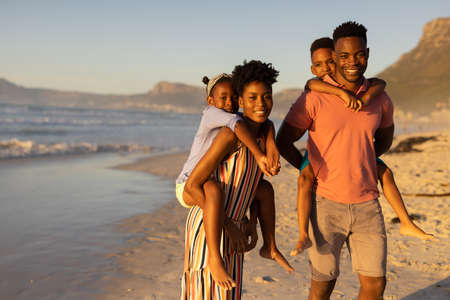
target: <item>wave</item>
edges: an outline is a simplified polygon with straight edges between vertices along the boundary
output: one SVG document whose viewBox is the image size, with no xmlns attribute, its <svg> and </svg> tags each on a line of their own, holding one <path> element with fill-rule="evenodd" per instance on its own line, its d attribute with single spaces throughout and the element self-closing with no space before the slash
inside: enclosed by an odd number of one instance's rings
<svg viewBox="0 0 450 300">
<path fill-rule="evenodd" d="M 30 140 L 20 140 L 15 138 L 10 140 L 0 140 L 0 159 L 26 158 L 30 157 L 49 156 L 57 155 L 80 154 L 116 152 L 123 152 L 128 153 L 141 152 L 148 153 L 153 149 L 150 146 L 134 144 L 107 144 L 99 145 L 85 142 L 75 143 L 64 143 L 40 144 Z"/>
<path fill-rule="evenodd" d="M 70 134 L 74 132 L 72 131 L 65 130 L 63 129 L 47 128 L 41 127 L 43 128 L 10 128 L 0 129 L 0 135 L 25 136 L 41 135 L 48 136 L 48 135 L 57 136 L 69 135 Z"/>
</svg>

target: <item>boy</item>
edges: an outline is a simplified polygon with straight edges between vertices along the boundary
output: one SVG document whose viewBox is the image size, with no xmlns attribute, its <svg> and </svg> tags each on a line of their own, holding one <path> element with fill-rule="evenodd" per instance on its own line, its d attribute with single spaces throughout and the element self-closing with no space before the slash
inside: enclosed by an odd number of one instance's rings
<svg viewBox="0 0 450 300">
<path fill-rule="evenodd" d="M 329 38 L 325 37 L 315 40 L 312 44 L 310 49 L 311 55 L 311 71 L 317 78 L 310 79 L 306 84 L 305 89 L 332 94 L 340 97 L 348 108 L 356 112 L 360 111 L 363 107 L 369 105 L 371 100 L 381 94 L 384 90 L 386 83 L 382 80 L 375 78 L 368 79 L 370 83 L 370 87 L 364 95 L 359 99 L 344 89 L 337 87 L 322 81 L 325 76 L 329 76 L 333 77 L 335 72 L 335 64 L 332 55 L 334 48 L 333 40 Z M 391 169 L 380 159 L 376 157 L 377 163 L 377 173 L 386 198 L 399 218 L 401 223 L 400 234 L 411 236 L 426 240 L 433 239 L 433 235 L 426 233 L 412 222 L 408 214 L 400 193 L 395 183 Z M 308 160 L 306 151 L 300 169 L 300 173 L 298 179 L 298 192 L 297 199 L 299 230 L 299 239 L 295 248 L 290 255 L 297 255 L 310 246 L 311 242 L 308 235 L 308 225 L 311 209 L 311 192 L 314 180 L 314 174 Z"/>
</svg>

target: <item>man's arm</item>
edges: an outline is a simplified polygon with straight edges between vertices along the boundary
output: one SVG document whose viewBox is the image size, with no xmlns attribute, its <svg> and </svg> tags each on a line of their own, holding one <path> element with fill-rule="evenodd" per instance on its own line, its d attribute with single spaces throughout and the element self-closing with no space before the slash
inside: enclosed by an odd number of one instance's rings
<svg viewBox="0 0 450 300">
<path fill-rule="evenodd" d="M 378 128 L 375 133 L 374 136 L 374 142 L 375 152 L 377 157 L 388 151 L 391 145 L 393 140 L 394 130 L 394 124 L 391 125 L 391 126 L 383 128 Z"/>
<path fill-rule="evenodd" d="M 293 144 L 300 139 L 305 133 L 307 129 L 297 128 L 290 125 L 284 120 L 278 132 L 276 139 L 276 143 L 278 147 L 280 153 L 282 157 L 286 159 L 291 165 L 298 169 L 299 169 L 303 158 L 300 152 Z"/>
</svg>

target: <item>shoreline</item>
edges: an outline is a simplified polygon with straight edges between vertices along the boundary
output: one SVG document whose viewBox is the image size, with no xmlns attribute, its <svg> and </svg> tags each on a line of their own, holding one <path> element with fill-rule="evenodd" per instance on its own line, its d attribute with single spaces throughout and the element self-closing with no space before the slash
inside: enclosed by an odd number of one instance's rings
<svg viewBox="0 0 450 300">
<path fill-rule="evenodd" d="M 399 225 L 393 223 L 394 214 L 384 197 L 379 197 L 383 209 L 388 237 L 388 282 L 384 299 L 438 299 L 449 296 L 450 286 L 450 256 L 444 251 L 450 247 L 450 225 L 447 216 L 449 205 L 445 200 L 449 198 L 407 196 L 408 193 L 422 193 L 435 194 L 448 192 L 449 175 L 441 168 L 446 159 L 448 166 L 450 131 L 440 131 L 424 133 L 412 133 L 396 136 L 391 150 L 400 142 L 410 137 L 421 136 L 437 136 L 437 141 L 430 140 L 414 147 L 418 152 L 386 154 L 382 157 L 393 170 L 399 188 L 404 194 L 404 200 L 410 214 L 415 213 L 425 217 L 415 222 L 425 230 L 435 234 L 440 241 L 425 242 L 399 234 Z M 105 288 L 106 293 L 95 299 L 119 299 L 125 297 L 129 299 L 179 299 L 180 279 L 183 270 L 184 254 L 184 223 L 188 210 L 180 206 L 174 198 L 153 212 L 140 214 L 124 220 L 117 226 L 117 230 L 134 234 L 119 252 L 107 255 L 114 259 L 122 276 L 112 279 Z M 277 225 L 276 229 L 278 246 L 296 270 L 293 275 L 288 275 L 272 261 L 260 258 L 257 250 L 262 246 L 260 233 L 257 247 L 245 256 L 243 299 L 306 299 L 309 288 L 309 267 L 306 253 L 290 258 L 289 253 L 296 241 L 297 236 L 295 203 L 297 171 L 283 160 L 280 175 L 270 179 L 274 186 L 276 195 Z M 161 153 L 126 164 L 113 167 L 114 169 L 143 172 L 162 177 L 174 181 L 189 153 L 180 151 L 175 153 Z M 341 260 L 341 272 L 332 299 L 352 299 L 357 293 L 359 283 L 352 271 L 348 252 L 343 248 Z"/>
</svg>

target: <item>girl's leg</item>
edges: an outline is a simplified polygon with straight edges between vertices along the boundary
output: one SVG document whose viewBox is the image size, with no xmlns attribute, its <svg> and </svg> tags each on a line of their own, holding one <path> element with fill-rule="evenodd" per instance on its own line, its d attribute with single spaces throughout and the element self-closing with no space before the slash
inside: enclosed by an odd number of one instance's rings
<svg viewBox="0 0 450 300">
<path fill-rule="evenodd" d="M 309 219 L 310 219 L 312 201 L 311 197 L 311 193 L 314 180 L 314 176 L 313 171 L 311 165 L 309 165 L 303 169 L 299 175 L 298 180 L 297 204 L 297 208 L 299 231 L 299 239 L 294 250 L 291 253 L 292 256 L 299 254 L 312 245 L 311 241 L 308 234 Z"/>
<path fill-rule="evenodd" d="M 220 253 L 220 245 L 222 230 L 224 223 L 224 195 L 220 185 L 215 181 L 209 178 L 203 185 L 203 189 L 204 197 L 197 199 L 191 198 L 187 192 L 183 194 L 184 201 L 189 205 L 198 205 L 203 211 L 203 222 L 208 250 L 208 267 L 215 282 L 223 288 L 228 289 L 235 287 L 235 283 L 226 270 Z"/>
<path fill-rule="evenodd" d="M 290 265 L 286 259 L 277 248 L 275 238 L 275 214 L 274 191 L 272 185 L 266 180 L 262 179 L 257 188 L 255 196 L 255 200 L 257 204 L 259 221 L 261 226 L 261 230 L 264 244 L 260 250 L 260 255 L 265 258 L 272 259 L 278 263 L 290 274 L 294 269 Z"/>
<path fill-rule="evenodd" d="M 401 223 L 400 233 L 403 235 L 411 236 L 426 240 L 432 239 L 435 237 L 431 234 L 425 233 L 423 230 L 413 223 L 408 214 L 401 195 L 398 189 L 394 180 L 393 173 L 390 168 L 380 163 L 377 163 L 377 167 L 378 175 L 380 182 L 382 186 L 385 197 L 395 212 L 399 219 Z"/>
</svg>

